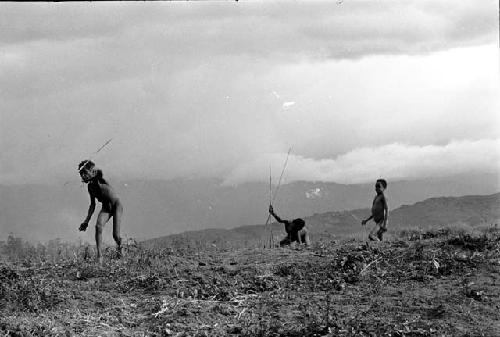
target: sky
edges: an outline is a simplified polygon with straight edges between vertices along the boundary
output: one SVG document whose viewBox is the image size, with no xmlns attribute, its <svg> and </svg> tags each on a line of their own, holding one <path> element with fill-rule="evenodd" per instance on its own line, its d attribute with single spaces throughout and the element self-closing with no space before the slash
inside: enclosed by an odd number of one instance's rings
<svg viewBox="0 0 500 337">
<path fill-rule="evenodd" d="M 346 183 L 364 183 L 380 177 L 394 180 L 444 176 L 455 174 L 500 172 L 499 28 L 498 1 L 459 1 L 451 6 L 449 1 L 243 1 L 235 2 L 29 3 L 0 3 L 0 184 L 59 183 L 79 180 L 76 169 L 79 162 L 90 157 L 106 172 L 119 179 L 159 179 L 215 177 L 227 184 L 269 180 L 269 170 L 277 180 L 290 148 L 285 181 L 301 180 Z M 111 142 L 99 152 L 95 153 L 109 138 Z"/>
</svg>

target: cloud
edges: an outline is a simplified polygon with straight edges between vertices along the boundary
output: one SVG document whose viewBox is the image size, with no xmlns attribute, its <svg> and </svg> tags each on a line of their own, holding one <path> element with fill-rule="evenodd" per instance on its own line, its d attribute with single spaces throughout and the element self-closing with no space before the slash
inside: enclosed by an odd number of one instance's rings
<svg viewBox="0 0 500 337">
<path fill-rule="evenodd" d="M 337 59 L 364 57 L 369 55 L 400 54 L 423 54 L 455 47 L 476 45 L 491 42 L 497 38 L 497 16 L 492 10 L 496 4 L 492 1 L 486 1 L 480 5 L 472 1 L 465 1 L 452 8 L 444 1 L 412 3 L 408 2 L 383 2 L 371 3 L 355 1 L 349 4 L 345 3 L 333 15 L 329 15 L 327 10 L 313 20 L 303 22 L 300 31 L 311 41 L 321 42 L 323 45 L 320 49 L 324 56 Z"/>
<path fill-rule="evenodd" d="M 158 48 L 169 46 L 173 52 L 182 55 L 195 52 L 199 55 L 256 55 L 266 58 L 287 55 L 294 58 L 306 55 L 316 57 L 355 58 L 377 54 L 393 54 L 426 53 L 461 46 L 471 46 L 496 41 L 498 23 L 496 10 L 498 6 L 495 1 L 462 1 L 451 6 L 445 0 L 419 3 L 390 1 L 373 3 L 351 0 L 339 5 L 334 2 L 298 2 L 244 3 L 240 4 L 228 3 L 141 3 L 123 4 L 119 3 L 93 4 L 34 4 L 28 7 L 21 4 L 2 4 L 0 14 L 1 44 L 18 44 L 44 41 L 50 43 L 66 43 L 81 39 L 94 40 L 99 44 L 104 39 L 122 39 L 130 41 L 131 52 L 138 44 L 149 45 L 155 40 Z"/>
<path fill-rule="evenodd" d="M 498 57 L 496 12 L 489 10 L 497 5 L 491 1 L 463 2 L 450 7 L 448 2 L 422 3 L 345 1 L 342 5 L 324 2 L 218 3 L 101 3 L 69 4 L 0 4 L 0 120 L 1 159 L 0 182 L 33 182 L 75 179 L 75 165 L 113 136 L 114 142 L 95 160 L 122 178 L 168 178 L 190 176 L 231 177 L 240 165 L 269 153 L 280 153 L 293 146 L 295 155 L 315 161 L 328 160 L 358 148 L 376 148 L 393 143 L 442 146 L 454 139 L 476 140 L 495 137 L 498 133 Z"/>
<path fill-rule="evenodd" d="M 305 194 L 306 198 L 311 199 L 320 198 L 322 195 L 321 189 L 319 188 L 314 188 L 305 192 Z"/>
<path fill-rule="evenodd" d="M 426 177 L 444 177 L 458 174 L 471 173 L 498 173 L 500 166 L 500 139 L 484 139 L 475 141 L 466 140 L 454 141 L 442 146 L 433 145 L 419 146 L 395 143 L 373 148 L 358 148 L 341 155 L 334 159 L 316 160 L 295 155 L 290 156 L 285 175 L 286 182 L 305 180 L 310 181 L 325 181 L 350 184 L 370 182 L 382 177 L 391 180 L 396 180 Z M 258 181 L 263 179 L 270 162 L 273 167 L 282 167 L 287 154 L 280 154 L 270 154 L 258 157 L 237 167 L 226 179 L 224 183 L 229 185 L 251 180 Z M 310 194 L 311 198 L 315 194 L 313 190 Z"/>
<path fill-rule="evenodd" d="M 399 142 L 418 146 L 447 144 L 454 139 L 476 140 L 495 137 L 499 131 L 498 114 L 499 102 L 496 72 L 498 51 L 495 45 L 454 50 L 425 56 L 382 56 L 350 61 L 272 65 L 256 63 L 244 57 L 239 59 L 225 58 L 208 61 L 194 67 L 170 72 L 170 68 L 154 64 L 155 72 L 138 70 L 134 78 L 121 77 L 119 69 L 111 80 L 72 87 L 49 94 L 30 96 L 30 91 L 2 101 L 2 139 L 0 182 L 33 182 L 75 179 L 75 165 L 93 152 L 109 138 L 114 138 L 112 144 L 95 159 L 109 171 L 124 178 L 169 178 L 190 176 L 229 177 L 235 168 L 266 153 L 280 153 L 292 146 L 296 155 L 315 160 L 333 158 L 358 148 L 378 147 Z M 283 102 L 298 102 L 283 113 Z M 61 70 L 46 73 L 56 79 Z M 277 100 L 273 91 L 284 99 Z M 51 85 L 48 81 L 39 90 Z M 30 85 L 27 73 L 26 86 Z"/>
<path fill-rule="evenodd" d="M 146 75 L 150 77 L 173 76 L 218 58 L 231 64 L 240 64 L 242 69 L 252 60 L 255 68 L 259 65 L 269 68 L 277 64 L 301 62 L 305 60 L 354 59 L 376 55 L 426 54 L 458 47 L 474 46 L 497 42 L 498 38 L 496 3 L 492 1 L 465 1 L 450 7 L 447 1 L 437 1 L 432 3 L 384 2 L 373 4 L 362 1 L 350 1 L 340 5 L 324 2 L 305 3 L 300 2 L 259 4 L 207 3 L 181 4 L 177 3 L 35 4 L 28 7 L 22 4 L 1 4 L 0 23 L 2 51 L 0 55 L 0 94 L 3 99 L 44 96 L 50 94 L 61 94 L 71 89 L 123 80 L 143 80 Z"/>
</svg>

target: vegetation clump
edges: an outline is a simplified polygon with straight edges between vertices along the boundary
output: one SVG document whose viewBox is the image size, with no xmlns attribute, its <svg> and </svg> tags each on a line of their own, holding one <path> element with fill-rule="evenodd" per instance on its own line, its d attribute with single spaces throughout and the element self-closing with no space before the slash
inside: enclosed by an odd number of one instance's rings
<svg viewBox="0 0 500 337">
<path fill-rule="evenodd" d="M 498 336 L 499 283 L 491 281 L 500 279 L 500 232 L 488 230 L 480 234 L 447 231 L 421 232 L 423 239 L 409 239 L 407 232 L 386 242 L 366 243 L 354 239 L 329 242 L 316 242 L 311 248 L 251 249 L 200 249 L 201 245 L 192 249 L 171 247 L 167 249 L 146 248 L 139 244 L 124 248 L 124 257 L 118 260 L 112 249 L 105 252 L 103 265 L 93 263 L 94 251 L 86 246 L 79 246 L 40 250 L 35 260 L 22 248 L 18 257 L 4 252 L 4 262 L 0 263 L 0 336 L 11 336 L 266 336 L 465 336 L 471 331 L 484 336 Z"/>
</svg>

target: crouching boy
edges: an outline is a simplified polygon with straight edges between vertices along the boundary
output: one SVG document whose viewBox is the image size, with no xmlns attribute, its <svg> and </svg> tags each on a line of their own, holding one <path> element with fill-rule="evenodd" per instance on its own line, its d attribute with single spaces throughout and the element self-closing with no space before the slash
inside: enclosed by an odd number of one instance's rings
<svg viewBox="0 0 500 337">
<path fill-rule="evenodd" d="M 305 225 L 305 221 L 300 218 L 295 219 L 291 221 L 281 219 L 274 211 L 274 210 L 271 204 L 269 207 L 269 213 L 280 223 L 284 224 L 287 235 L 284 239 L 279 242 L 281 247 L 288 245 L 290 245 L 294 242 L 298 242 L 298 244 L 304 244 L 309 247 L 310 243 L 310 240 L 308 232 Z"/>
</svg>

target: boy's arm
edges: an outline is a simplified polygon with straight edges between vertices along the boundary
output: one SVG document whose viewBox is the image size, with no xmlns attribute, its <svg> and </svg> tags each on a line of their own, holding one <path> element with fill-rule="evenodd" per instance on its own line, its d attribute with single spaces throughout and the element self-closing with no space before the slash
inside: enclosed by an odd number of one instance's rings
<svg viewBox="0 0 500 337">
<path fill-rule="evenodd" d="M 279 216 L 275 214 L 273 208 L 271 204 L 269 207 L 269 213 L 280 223 L 284 223 L 286 222 L 279 217 Z"/>
<path fill-rule="evenodd" d="M 83 222 L 80 226 L 79 230 L 81 231 L 85 231 L 88 226 L 88 224 L 95 210 L 96 202 L 95 204 L 95 199 L 91 194 L 90 198 L 91 200 L 87 216 Z"/>
<path fill-rule="evenodd" d="M 373 215 L 370 215 L 370 217 L 364 220 L 362 220 L 362 225 L 364 225 L 370 220 L 373 218 Z"/>
<path fill-rule="evenodd" d="M 387 199 L 384 195 L 384 214 L 385 212 L 384 221 L 384 226 L 386 225 L 388 220 L 389 211 Z"/>
</svg>

